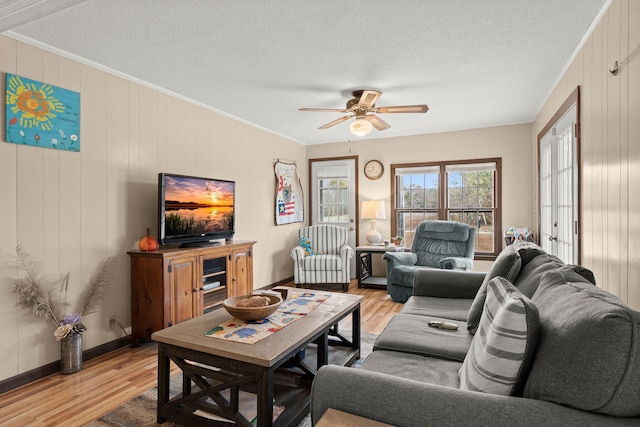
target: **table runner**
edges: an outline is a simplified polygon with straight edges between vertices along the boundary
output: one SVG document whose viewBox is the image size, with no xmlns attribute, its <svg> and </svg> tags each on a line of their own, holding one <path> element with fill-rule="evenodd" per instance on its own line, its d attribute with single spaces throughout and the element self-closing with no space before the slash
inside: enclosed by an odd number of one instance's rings
<svg viewBox="0 0 640 427">
<path fill-rule="evenodd" d="M 209 337 L 234 341 L 244 343 L 252 344 L 261 340 L 308 314 L 319 305 L 327 301 L 332 295 L 312 292 L 305 292 L 300 294 L 292 294 L 281 304 L 277 311 L 264 319 L 253 321 L 245 321 L 234 318 L 220 324 L 204 333 L 204 335 Z"/>
</svg>

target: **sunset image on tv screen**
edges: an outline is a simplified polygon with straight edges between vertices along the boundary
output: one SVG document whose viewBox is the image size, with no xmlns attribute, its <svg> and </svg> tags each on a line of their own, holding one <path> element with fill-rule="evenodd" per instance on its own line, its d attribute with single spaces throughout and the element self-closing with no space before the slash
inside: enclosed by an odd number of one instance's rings
<svg viewBox="0 0 640 427">
<path fill-rule="evenodd" d="M 167 236 L 173 236 L 214 233 L 233 230 L 234 183 L 233 182 L 174 176 L 165 176 L 165 219 Z"/>
</svg>

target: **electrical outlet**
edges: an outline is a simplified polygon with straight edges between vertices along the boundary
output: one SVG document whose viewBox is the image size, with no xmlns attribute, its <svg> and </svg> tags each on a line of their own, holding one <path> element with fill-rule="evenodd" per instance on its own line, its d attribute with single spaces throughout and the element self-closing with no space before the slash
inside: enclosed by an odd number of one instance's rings
<svg viewBox="0 0 640 427">
<path fill-rule="evenodd" d="M 107 330 L 114 330 L 116 325 L 116 322 L 115 315 L 111 315 L 107 317 Z"/>
</svg>

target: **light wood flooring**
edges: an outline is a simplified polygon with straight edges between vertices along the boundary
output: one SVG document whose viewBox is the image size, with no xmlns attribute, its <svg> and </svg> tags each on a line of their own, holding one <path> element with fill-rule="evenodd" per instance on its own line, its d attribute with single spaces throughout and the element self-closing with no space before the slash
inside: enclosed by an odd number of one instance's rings
<svg viewBox="0 0 640 427">
<path fill-rule="evenodd" d="M 0 395 L 0 426 L 81 426 L 116 408 L 128 400 L 156 385 L 157 377 L 157 352 L 155 343 L 145 343 L 135 348 L 124 347 L 99 357 L 84 362 L 82 371 L 71 375 L 54 374 L 16 389 Z M 379 334 L 394 314 L 400 311 L 402 304 L 392 302 L 385 290 L 357 288 L 357 282 L 352 281 L 348 292 L 364 296 L 361 306 L 361 324 L 363 333 Z M 348 318 L 345 326 L 351 325 Z M 177 372 L 175 365 L 172 374 Z M 342 288 L 335 288 L 336 293 Z"/>
</svg>

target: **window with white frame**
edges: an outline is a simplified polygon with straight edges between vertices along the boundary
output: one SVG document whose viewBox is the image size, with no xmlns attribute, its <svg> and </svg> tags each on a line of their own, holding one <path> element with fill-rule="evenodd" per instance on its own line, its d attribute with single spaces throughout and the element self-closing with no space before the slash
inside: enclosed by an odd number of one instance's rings
<svg viewBox="0 0 640 427">
<path fill-rule="evenodd" d="M 448 220 L 466 223 L 476 228 L 476 259 L 495 257 L 501 249 L 500 196 L 501 158 L 451 162 L 391 165 L 391 170 L 394 177 L 394 187 L 392 191 L 392 233 L 404 237 L 406 246 L 410 247 L 417 224 L 425 220 Z"/>
</svg>

